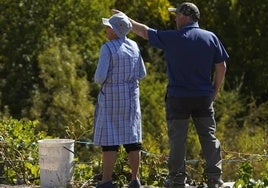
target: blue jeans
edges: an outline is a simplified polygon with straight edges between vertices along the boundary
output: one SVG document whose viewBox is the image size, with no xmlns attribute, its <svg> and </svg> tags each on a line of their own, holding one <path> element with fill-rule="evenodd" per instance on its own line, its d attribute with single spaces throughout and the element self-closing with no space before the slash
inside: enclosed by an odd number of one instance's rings
<svg viewBox="0 0 268 188">
<path fill-rule="evenodd" d="M 174 177 L 179 174 L 184 174 L 186 179 L 185 159 L 186 161 L 186 141 L 189 123 L 189 119 L 192 118 L 194 124 L 198 134 L 200 143 L 202 148 L 204 158 L 206 162 L 206 166 L 204 172 L 208 179 L 219 179 L 222 173 L 222 162 L 220 144 L 219 140 L 215 136 L 216 127 L 216 123 L 214 117 L 213 100 L 209 97 L 175 97 L 167 96 L 166 101 L 166 117 L 168 129 L 169 142 L 170 146 L 170 152 L 168 164 L 169 170 L 169 175 Z"/>
</svg>

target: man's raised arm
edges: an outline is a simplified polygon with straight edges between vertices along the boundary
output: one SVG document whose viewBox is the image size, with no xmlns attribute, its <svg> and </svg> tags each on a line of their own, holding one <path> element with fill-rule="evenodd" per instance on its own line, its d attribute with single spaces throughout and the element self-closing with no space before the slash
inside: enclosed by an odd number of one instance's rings
<svg viewBox="0 0 268 188">
<path fill-rule="evenodd" d="M 146 25 L 138 22 L 128 17 L 130 21 L 132 24 L 132 31 L 139 36 L 143 38 L 148 40 L 148 31 L 149 27 Z M 111 10 L 114 12 L 112 13 L 121 13 L 119 12 L 123 13 L 124 12 L 115 9 Z"/>
</svg>

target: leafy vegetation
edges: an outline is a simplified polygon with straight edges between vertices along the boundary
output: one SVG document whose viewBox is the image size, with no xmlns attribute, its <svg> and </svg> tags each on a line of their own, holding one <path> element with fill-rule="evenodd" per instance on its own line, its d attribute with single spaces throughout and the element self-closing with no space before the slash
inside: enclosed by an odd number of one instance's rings
<svg viewBox="0 0 268 188">
<path fill-rule="evenodd" d="M 70 138 L 76 140 L 76 165 L 74 175 L 74 182 L 80 185 L 86 183 L 92 184 L 100 178 L 101 171 L 100 148 L 94 147 L 90 142 L 92 137 L 94 108 L 99 86 L 93 83 L 93 77 L 97 63 L 100 47 L 105 41 L 104 28 L 101 23 L 101 18 L 110 16 L 112 7 L 126 12 L 130 16 L 154 28 L 161 29 L 174 29 L 173 15 L 167 12 L 167 7 L 174 6 L 179 2 L 172 0 L 117 0 L 62 0 L 56 1 L 14 0 L 0 0 L 0 7 L 0 119 L 0 177 L 4 177 L 0 181 L 12 184 L 26 183 L 31 184 L 39 184 L 39 174 L 37 140 L 44 138 Z M 215 103 L 217 126 L 217 135 L 222 144 L 223 164 L 224 173 L 222 178 L 227 181 L 237 181 L 236 185 L 246 187 L 257 187 L 267 186 L 268 111 L 267 58 L 267 13 L 268 1 L 211 0 L 201 1 L 195 1 L 201 13 L 200 27 L 211 30 L 217 34 L 227 48 L 230 58 L 227 63 L 228 68 L 224 86 Z M 162 51 L 149 47 L 148 42 L 130 33 L 129 37 L 137 41 L 147 66 L 148 76 L 140 82 L 140 93 L 143 124 L 143 154 L 141 172 L 143 184 L 162 186 L 164 178 L 167 174 L 166 161 L 168 154 L 168 140 L 166 132 L 164 101 L 166 84 L 167 84 L 165 61 Z M 187 170 L 192 184 L 203 181 L 202 172 L 203 161 L 197 135 L 194 128 L 190 126 L 187 142 Z M 115 170 L 115 178 L 119 185 L 127 183 L 129 174 L 128 163 L 124 152 L 120 151 Z"/>
<path fill-rule="evenodd" d="M 234 187 L 249 188 L 266 188 L 268 185 L 268 163 L 266 163 L 266 171 L 263 172 L 259 175 L 261 175 L 258 179 L 254 179 L 252 178 L 253 172 L 253 168 L 252 164 L 248 162 L 244 162 L 240 167 L 238 172 L 238 176 L 239 178 L 235 183 Z"/>
<path fill-rule="evenodd" d="M 7 119 L 0 121 L 0 135 L 1 139 L 0 146 L 0 161 L 2 165 L 1 174 L 4 178 L 4 182 L 7 182 L 11 184 L 30 183 L 36 182 L 36 178 L 39 182 L 38 176 L 39 172 L 38 162 L 37 141 L 43 138 L 47 135 L 43 132 L 35 133 L 34 128 L 38 125 L 37 121 L 18 120 L 12 119 Z"/>
<path fill-rule="evenodd" d="M 38 184 L 39 180 L 39 168 L 38 161 L 37 140 L 48 137 L 45 132 L 36 132 L 35 129 L 39 124 L 37 121 L 17 120 L 11 118 L 3 120 L 0 124 L 2 141 L 1 144 L 1 163 L 4 164 L 4 182 L 11 184 L 25 183 L 30 184 Z M 246 128 L 242 130 L 236 129 L 240 131 L 233 134 L 229 132 L 225 135 L 219 135 L 223 140 L 228 142 L 223 144 L 224 164 L 224 179 L 231 181 L 237 181 L 235 185 L 241 185 L 246 186 L 252 183 L 256 188 L 260 185 L 267 185 L 267 144 L 264 139 L 267 133 L 262 131 L 263 135 L 259 133 L 259 129 L 250 129 Z M 167 148 L 166 143 L 151 139 L 153 137 L 145 137 L 144 148 L 141 167 L 141 173 L 142 183 L 149 185 L 162 186 L 164 180 L 167 175 Z M 100 150 L 89 143 L 81 141 L 76 143 L 75 147 L 76 151 L 76 163 L 73 182 L 76 186 L 87 183 L 92 185 L 99 181 L 101 176 L 101 165 Z M 192 125 L 189 136 L 187 141 L 189 146 L 188 151 L 190 154 L 189 159 L 196 159 L 187 161 L 187 171 L 191 178 L 189 183 L 196 184 L 203 181 L 202 176 L 202 166 L 205 164 L 200 154 L 199 156 L 200 148 Z M 114 177 L 120 186 L 129 182 L 129 170 L 127 158 L 124 151 L 120 149 L 118 160 L 116 165 Z M 223 118 L 218 121 L 218 126 L 220 130 L 226 123 L 227 119 L 231 120 L 233 118 Z M 83 135 L 85 129 L 76 129 L 77 135 Z M 228 97 L 227 93 L 226 95 L 221 95 L 218 101 L 225 101 L 224 97 Z M 65 131 L 72 132 L 72 126 Z M 236 177 L 234 177 L 234 169 L 238 172 Z M 234 144 L 229 144 L 227 139 L 230 139 Z M 254 132 L 258 132 L 258 137 L 254 136 Z M 150 82 L 150 77 L 143 82 Z M 230 109 L 232 109 L 232 102 L 230 102 Z M 242 119 L 251 119 L 251 116 Z M 160 150 L 160 148 L 166 148 L 166 150 Z M 70 133 L 70 138 L 74 138 Z M 239 137 L 234 136 L 236 133 Z M 221 129 L 219 132 L 222 133 Z"/>
</svg>

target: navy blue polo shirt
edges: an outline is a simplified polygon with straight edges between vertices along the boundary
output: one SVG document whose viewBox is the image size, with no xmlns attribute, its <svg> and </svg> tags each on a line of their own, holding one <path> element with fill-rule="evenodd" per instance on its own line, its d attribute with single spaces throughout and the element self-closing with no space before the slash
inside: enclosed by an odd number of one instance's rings
<svg viewBox="0 0 268 188">
<path fill-rule="evenodd" d="M 162 49 L 164 52 L 167 64 L 167 71 L 169 82 L 167 88 L 167 93 L 171 96 L 179 97 L 200 96 L 211 96 L 213 93 L 212 70 L 216 63 L 220 63 L 224 61 L 229 57 L 224 47 L 215 34 L 209 31 L 200 28 L 197 22 L 186 26 L 179 30 L 155 30 L 151 28 L 148 31 L 149 42 L 151 46 Z"/>
</svg>

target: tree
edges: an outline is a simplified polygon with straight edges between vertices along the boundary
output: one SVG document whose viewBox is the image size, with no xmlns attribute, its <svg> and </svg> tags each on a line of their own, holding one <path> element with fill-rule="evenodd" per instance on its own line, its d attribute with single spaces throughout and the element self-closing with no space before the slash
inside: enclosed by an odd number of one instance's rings
<svg viewBox="0 0 268 188">
<path fill-rule="evenodd" d="M 78 53 L 77 49 L 74 45 L 69 49 L 65 43 L 56 38 L 38 57 L 38 63 L 40 70 L 40 74 L 39 76 L 42 81 L 42 84 L 36 86 L 36 90 L 33 91 L 34 94 L 33 99 L 33 105 L 30 111 L 29 117 L 32 119 L 39 119 L 44 127 L 45 126 L 49 134 L 61 137 L 67 136 L 66 135 L 65 129 L 73 127 L 71 134 L 74 136 L 79 137 L 78 132 L 79 129 L 75 130 L 75 128 L 82 126 L 86 128 L 84 131 L 88 132 L 90 129 L 92 132 L 93 112 L 93 106 L 89 94 L 89 85 L 85 76 L 79 76 L 77 69 L 83 62 L 81 57 Z"/>
<path fill-rule="evenodd" d="M 32 105 L 29 99 L 33 84 L 37 82 L 37 74 L 36 59 L 40 45 L 39 41 L 41 32 L 40 23 L 43 23 L 42 18 L 47 14 L 44 11 L 42 15 L 38 15 L 41 7 L 35 6 L 39 3 L 35 1 L 32 4 L 30 3 L 25 7 L 23 1 L 15 1 L 5 0 L 0 2 L 1 12 L 0 22 L 1 28 L 1 33 L 0 37 L 1 43 L 0 48 L 1 66 L 0 70 L 1 80 L 0 86 L 1 90 L 1 109 L 3 109 L 7 106 L 13 116 L 19 118 L 21 115 L 21 111 L 23 107 Z"/>
<path fill-rule="evenodd" d="M 76 45 L 79 54 L 80 54 L 84 63 L 76 68 L 79 69 L 79 74 L 85 74 L 91 84 L 96 65 L 96 61 L 98 57 L 99 49 L 104 39 L 103 28 L 101 22 L 101 16 L 110 14 L 110 6 L 113 5 L 113 0 L 105 0 L 100 2 L 96 0 L 92 0 L 84 1 L 80 0 L 38 1 L 31 0 L 27 1 L 21 0 L 18 1 L 4 0 L 0 2 L 1 13 L 0 20 L 1 30 L 0 39 L 1 43 L 0 48 L 0 66 L 1 80 L 0 84 L 1 92 L 1 101 L 0 105 L 1 110 L 8 108 L 12 117 L 20 118 L 27 114 L 32 105 L 32 92 L 39 83 L 43 81 L 39 79 L 38 56 L 56 35 L 57 38 L 64 38 L 66 45 L 71 46 Z M 96 88 L 93 84 L 89 91 L 93 96 L 95 92 Z"/>
</svg>

